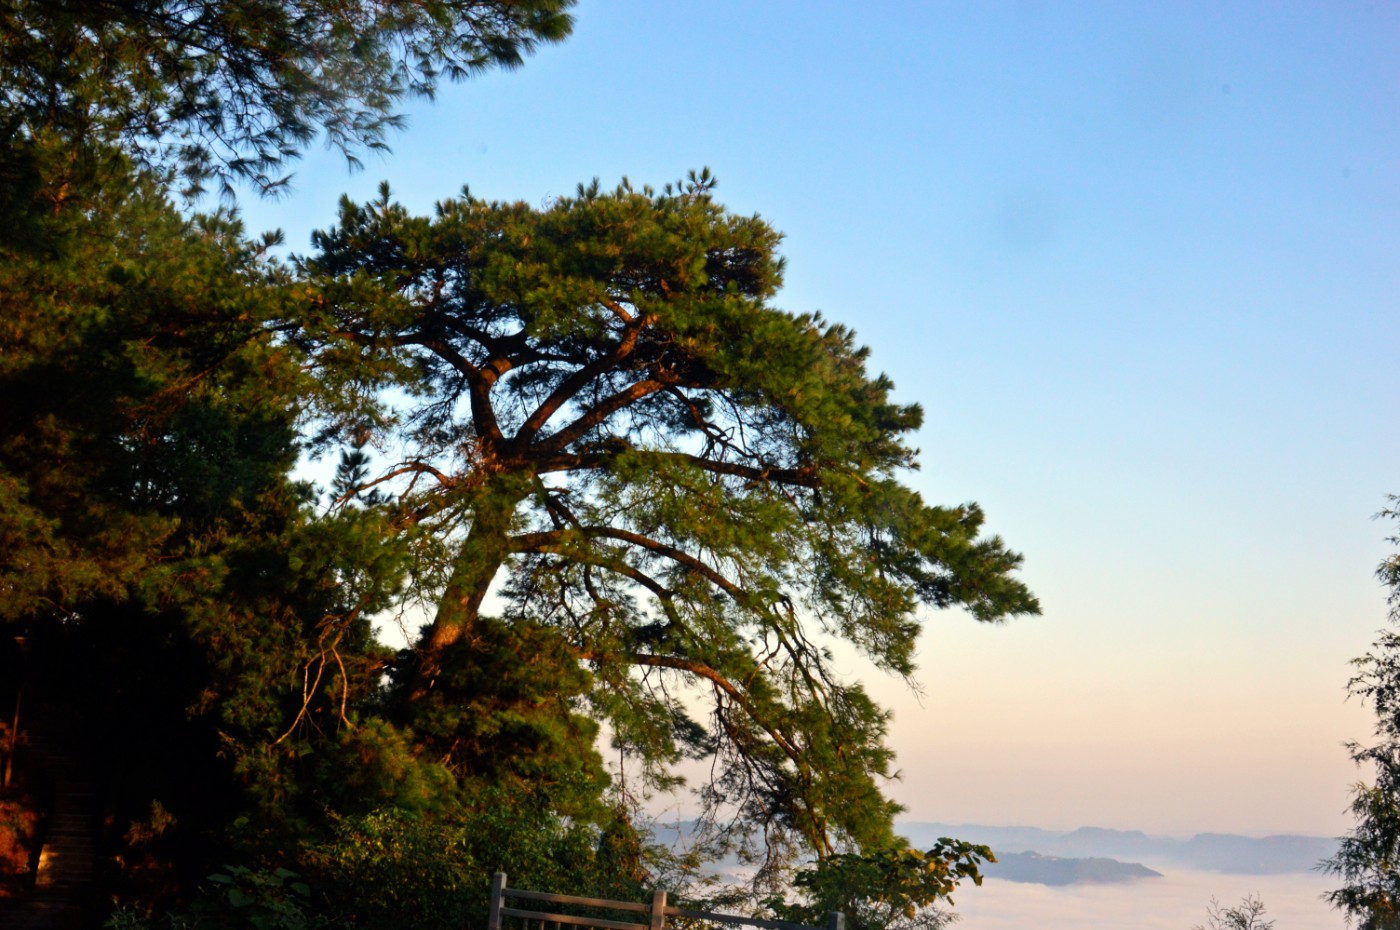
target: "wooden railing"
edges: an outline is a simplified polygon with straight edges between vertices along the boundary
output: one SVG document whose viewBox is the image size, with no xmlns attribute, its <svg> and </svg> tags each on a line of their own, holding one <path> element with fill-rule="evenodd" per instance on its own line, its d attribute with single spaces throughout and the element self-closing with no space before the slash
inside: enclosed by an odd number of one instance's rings
<svg viewBox="0 0 1400 930">
<path fill-rule="evenodd" d="M 558 930 L 566 926 L 592 927 L 602 930 L 665 930 L 667 917 L 675 917 L 689 920 L 756 927 L 766 930 L 844 930 L 844 914 L 834 911 L 822 927 L 778 920 L 755 918 L 680 908 L 667 905 L 667 891 L 654 890 L 650 904 L 558 894 L 507 887 L 507 874 L 498 871 L 493 877 L 490 901 L 490 913 L 487 930 L 503 930 L 503 918 L 510 917 L 552 925 Z M 645 915 L 645 922 L 638 922 L 525 909 L 506 906 L 507 898 L 541 902 L 548 904 L 577 906 L 615 912 L 630 912 Z"/>
</svg>

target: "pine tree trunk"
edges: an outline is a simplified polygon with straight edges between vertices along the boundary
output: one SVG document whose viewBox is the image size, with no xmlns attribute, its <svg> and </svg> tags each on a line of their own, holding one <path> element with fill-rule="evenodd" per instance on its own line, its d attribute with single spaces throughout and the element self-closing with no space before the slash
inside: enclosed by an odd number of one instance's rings
<svg viewBox="0 0 1400 930">
<path fill-rule="evenodd" d="M 410 701 L 416 701 L 427 695 L 442 670 L 444 655 L 450 647 L 469 636 L 479 616 L 482 603 L 493 581 L 510 554 L 509 536 L 517 507 L 525 495 L 514 476 L 501 476 L 483 489 L 474 512 L 472 527 L 452 567 L 452 573 L 441 597 L 433 623 L 415 648 L 417 667 L 407 696 Z"/>
</svg>

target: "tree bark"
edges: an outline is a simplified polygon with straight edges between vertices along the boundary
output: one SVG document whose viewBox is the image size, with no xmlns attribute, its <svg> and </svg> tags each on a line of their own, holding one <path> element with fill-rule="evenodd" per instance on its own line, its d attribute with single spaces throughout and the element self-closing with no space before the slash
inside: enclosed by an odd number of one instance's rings
<svg viewBox="0 0 1400 930">
<path fill-rule="evenodd" d="M 528 484 L 521 475 L 504 474 L 488 481 L 479 493 L 471 528 L 453 564 L 449 580 L 442 593 L 433 623 L 415 648 L 417 664 L 407 696 L 410 701 L 420 700 L 430 692 L 442 670 L 444 655 L 450 647 L 470 635 L 492 582 L 511 553 L 510 533 L 516 510 L 526 495 Z"/>
</svg>

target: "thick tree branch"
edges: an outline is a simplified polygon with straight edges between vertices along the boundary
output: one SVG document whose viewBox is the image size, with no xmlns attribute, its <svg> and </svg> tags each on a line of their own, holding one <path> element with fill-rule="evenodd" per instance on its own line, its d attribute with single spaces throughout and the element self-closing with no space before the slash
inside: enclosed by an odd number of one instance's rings
<svg viewBox="0 0 1400 930">
<path fill-rule="evenodd" d="M 639 318 L 633 314 L 630 313 L 616 300 L 609 298 L 604 298 L 599 301 L 609 309 L 613 311 L 626 325 L 630 326 Z"/>
<path fill-rule="evenodd" d="M 530 344 L 528 335 L 523 330 L 504 335 L 494 335 L 482 329 L 465 324 L 457 315 L 439 310 L 431 317 L 431 321 L 477 343 L 490 357 L 504 359 L 513 367 L 539 362 L 555 362 L 563 364 L 577 364 L 577 358 L 570 354 L 560 354 L 545 352 L 536 346 Z"/>
<path fill-rule="evenodd" d="M 589 536 L 614 539 L 628 543 L 666 557 L 693 572 L 702 576 L 741 603 L 750 603 L 753 599 L 747 592 L 698 558 L 673 546 L 634 532 L 608 527 L 590 526 L 583 529 Z"/>
<path fill-rule="evenodd" d="M 415 339 L 406 339 L 405 344 L 418 344 L 428 349 L 463 374 L 468 383 L 474 429 L 481 438 L 497 441 L 502 440 L 502 433 L 497 420 L 491 398 L 491 388 L 512 365 L 499 358 L 493 358 L 479 368 L 442 340 L 419 336 Z"/>
<path fill-rule="evenodd" d="M 502 435 L 496 419 L 490 396 L 491 388 L 505 371 L 499 370 L 498 360 L 493 359 L 491 365 L 479 367 L 446 342 L 421 332 L 389 337 L 383 337 L 352 330 L 339 330 L 335 334 L 358 345 L 372 348 L 385 344 L 396 347 L 417 346 L 427 349 L 462 375 L 469 387 L 474 428 L 479 436 L 499 441 Z"/>
<path fill-rule="evenodd" d="M 522 445 L 527 444 L 559 409 L 597 376 L 615 368 L 632 354 L 641 330 L 645 322 L 645 318 L 628 318 L 628 323 L 621 338 L 611 352 L 602 355 L 580 368 L 560 383 L 521 426 L 516 435 L 516 443 Z"/>
<path fill-rule="evenodd" d="M 634 383 L 591 406 L 572 423 L 551 435 L 541 444 L 546 453 L 563 450 L 613 414 L 641 399 L 664 389 L 666 384 L 654 379 L 647 379 Z"/>
</svg>

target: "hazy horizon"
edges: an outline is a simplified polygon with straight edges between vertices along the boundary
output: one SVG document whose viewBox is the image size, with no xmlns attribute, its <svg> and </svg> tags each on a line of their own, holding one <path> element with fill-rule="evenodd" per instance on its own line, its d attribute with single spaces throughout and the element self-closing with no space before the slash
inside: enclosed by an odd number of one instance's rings
<svg viewBox="0 0 1400 930">
<path fill-rule="evenodd" d="M 1265 916 L 1283 930 L 1308 930 L 1324 926 L 1343 927 L 1344 919 L 1321 898 L 1336 887 L 1336 880 L 1312 870 L 1296 870 L 1272 874 L 1231 873 L 1188 867 L 1166 855 L 1109 855 L 1121 862 L 1135 862 L 1160 872 L 1160 876 L 1117 882 L 1079 882 L 1063 886 L 1006 880 L 989 873 L 980 887 L 965 881 L 954 894 L 952 911 L 961 918 L 954 926 L 976 930 L 1022 930 L 1029 925 L 1041 930 L 1183 930 L 1205 923 L 1206 908 L 1214 898 L 1223 907 L 1237 906 L 1247 895 L 1262 899 L 1266 908 Z M 1102 858 L 1097 852 L 1091 856 L 1065 856 L 1061 858 Z M 969 839 L 950 825 L 954 836 Z M 1033 823 L 1000 826 L 1035 827 Z M 963 824 L 966 828 L 998 825 Z M 1001 852 L 1020 851 L 1004 847 Z"/>
<path fill-rule="evenodd" d="M 1154 839 L 1185 841 L 1203 834 L 1228 834 L 1260 839 L 1275 836 L 1301 836 L 1335 838 L 1336 834 L 1320 833 L 1308 833 L 1297 831 L 1278 831 L 1262 833 L 1240 833 L 1222 830 L 1197 830 L 1184 833 L 1159 833 L 1127 827 L 1109 827 L 1101 824 L 1083 823 L 1070 828 L 1047 827 L 1031 823 L 978 823 L 968 822 L 950 823 L 946 821 L 926 820 L 916 820 L 900 814 L 895 823 L 897 832 L 901 825 L 945 825 L 951 828 L 966 827 L 987 827 L 999 829 L 1031 828 L 1057 833 L 1072 833 L 1076 831 L 1102 829 L 1129 833 L 1138 832 Z"/>
</svg>

